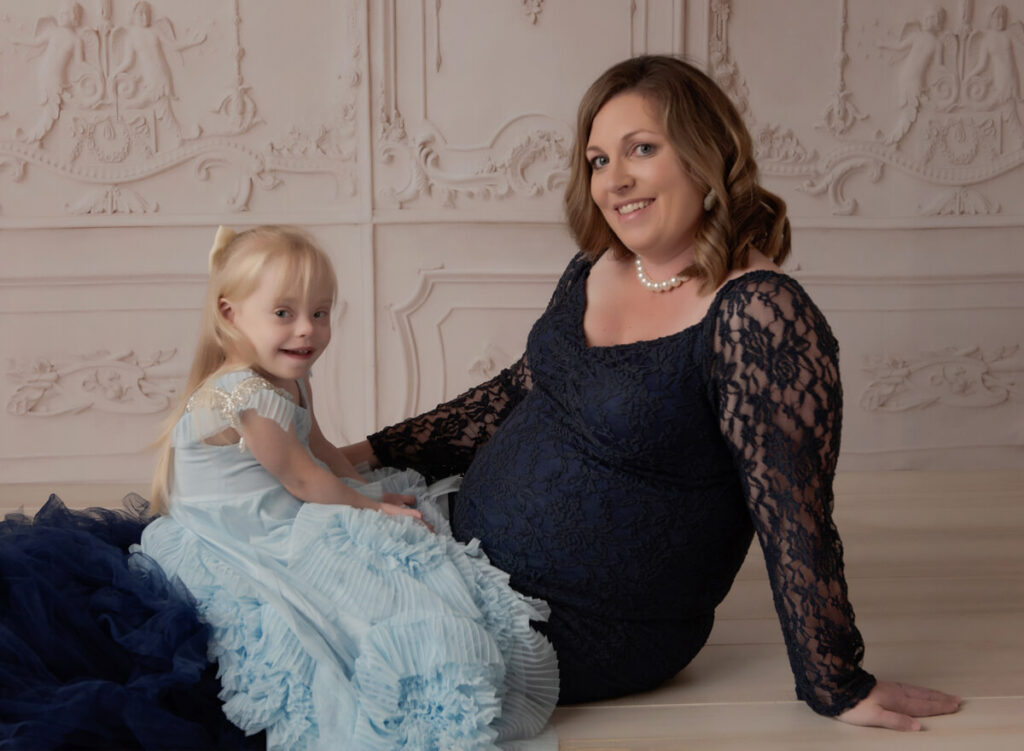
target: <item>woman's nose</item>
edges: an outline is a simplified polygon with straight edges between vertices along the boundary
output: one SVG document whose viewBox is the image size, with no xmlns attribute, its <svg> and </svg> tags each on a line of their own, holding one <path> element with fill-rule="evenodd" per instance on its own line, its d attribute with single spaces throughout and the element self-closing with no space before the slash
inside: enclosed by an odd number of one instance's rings
<svg viewBox="0 0 1024 751">
<path fill-rule="evenodd" d="M 617 160 L 608 165 L 606 172 L 609 181 L 608 188 L 612 193 L 620 193 L 633 186 L 633 179 L 626 164 L 621 160 Z"/>
</svg>

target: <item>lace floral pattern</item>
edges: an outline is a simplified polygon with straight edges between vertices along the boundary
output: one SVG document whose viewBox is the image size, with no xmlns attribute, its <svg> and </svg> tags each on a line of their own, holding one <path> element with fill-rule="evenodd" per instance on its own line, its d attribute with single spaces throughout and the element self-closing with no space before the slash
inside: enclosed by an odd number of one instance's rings
<svg viewBox="0 0 1024 751">
<path fill-rule="evenodd" d="M 728 591 L 755 531 L 761 542 L 799 696 L 820 713 L 835 716 L 867 695 L 875 681 L 859 667 L 864 647 L 846 596 L 841 544 L 831 519 L 833 474 L 837 457 L 842 406 L 834 339 L 824 318 L 794 279 L 774 272 L 751 272 L 723 286 L 703 322 L 670 336 L 613 347 L 587 347 L 582 330 L 588 261 L 578 255 L 566 270 L 547 309 L 532 329 L 524 358 L 488 382 L 431 411 L 369 437 L 379 459 L 434 475 L 466 471 L 463 487 L 452 508 L 452 527 L 458 539 L 478 538 L 493 563 L 509 573 L 516 590 L 549 601 L 552 619 L 542 627 L 559 652 L 562 703 L 597 699 L 650 688 L 679 671 L 706 641 L 714 610 Z"/>
</svg>

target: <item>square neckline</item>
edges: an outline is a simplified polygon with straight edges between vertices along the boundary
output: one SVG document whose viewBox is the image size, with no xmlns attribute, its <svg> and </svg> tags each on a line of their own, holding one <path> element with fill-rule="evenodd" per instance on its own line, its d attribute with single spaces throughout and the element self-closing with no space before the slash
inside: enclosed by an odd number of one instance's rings
<svg viewBox="0 0 1024 751">
<path fill-rule="evenodd" d="M 724 283 L 714 294 L 708 309 L 699 320 L 675 332 L 648 339 L 639 339 L 634 341 L 607 345 L 592 345 L 588 343 L 584 326 L 584 320 L 587 304 L 587 280 L 596 260 L 585 259 L 583 272 L 576 286 L 579 290 L 577 304 L 578 308 L 574 328 L 580 344 L 584 350 L 597 352 L 622 350 L 640 345 L 659 345 L 684 336 L 696 330 L 702 330 L 712 313 L 718 308 L 722 295 L 736 282 L 756 275 L 773 276 L 788 276 L 782 272 L 771 269 L 752 269 Z"/>
</svg>

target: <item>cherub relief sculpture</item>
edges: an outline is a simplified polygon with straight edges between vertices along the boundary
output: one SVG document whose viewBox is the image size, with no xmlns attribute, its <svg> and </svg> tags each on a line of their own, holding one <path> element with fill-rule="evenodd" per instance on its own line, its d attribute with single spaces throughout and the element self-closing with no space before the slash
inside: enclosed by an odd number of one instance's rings
<svg viewBox="0 0 1024 751">
<path fill-rule="evenodd" d="M 87 112 L 97 112 L 101 120 L 92 115 L 84 118 L 91 123 L 119 120 L 124 111 L 135 111 L 129 117 L 150 116 L 170 121 L 179 139 L 197 137 L 201 130 L 195 126 L 186 133 L 172 111 L 170 102 L 175 98 L 174 81 L 167 54 L 182 51 L 205 41 L 205 34 L 195 34 L 183 41 L 177 41 L 172 23 L 166 18 L 154 18 L 149 1 L 141 0 L 132 7 L 130 26 L 114 24 L 111 3 L 101 3 L 101 23 L 95 28 L 83 23 L 83 8 L 76 0 L 67 0 L 57 17 L 45 16 L 37 20 L 34 38 L 14 41 L 21 45 L 39 49 L 27 59 L 39 58 L 35 67 L 39 103 L 43 110 L 35 124 L 16 130 L 18 140 L 38 145 L 53 128 L 64 110 L 73 109 L 76 130 L 88 129 L 81 118 Z M 114 130 L 124 130 L 118 121 Z"/>
<path fill-rule="evenodd" d="M 878 134 L 886 145 L 898 145 L 914 124 L 923 108 L 960 117 L 957 127 L 969 127 L 970 123 L 960 114 L 982 113 L 1001 120 L 1016 148 L 1024 147 L 1024 130 L 1018 110 L 1022 103 L 1019 67 L 1016 58 L 1015 45 L 1024 45 L 1024 26 L 1019 22 L 1009 23 L 1007 5 L 999 4 L 990 11 L 986 29 L 973 29 L 970 17 L 973 6 L 964 6 L 960 26 L 954 31 L 945 30 L 945 10 L 937 6 L 930 7 L 920 21 L 905 24 L 897 42 L 878 44 L 881 48 L 891 51 L 901 60 L 895 78 L 896 98 L 899 109 L 895 124 L 885 133 Z M 949 122 L 935 127 L 946 128 Z"/>
<path fill-rule="evenodd" d="M 879 43 L 880 47 L 894 52 L 904 60 L 899 68 L 896 79 L 897 104 L 900 108 L 896 124 L 883 139 L 886 144 L 897 144 L 909 130 L 915 121 L 922 104 L 922 98 L 935 88 L 936 82 L 949 80 L 950 48 L 951 36 L 943 30 L 946 12 L 940 7 L 931 7 L 923 16 L 919 24 L 913 22 L 905 24 L 899 40 L 894 43 Z"/>
<path fill-rule="evenodd" d="M 82 18 L 82 9 L 78 2 L 67 0 L 56 18 L 49 16 L 39 18 L 36 24 L 35 36 L 28 40 L 14 40 L 17 44 L 38 48 L 39 52 L 29 56 L 41 58 L 37 64 L 36 76 L 38 93 L 38 102 L 44 109 L 34 126 L 18 130 L 17 137 L 30 143 L 38 143 L 48 133 L 59 116 L 62 100 L 70 84 L 73 64 L 77 63 L 84 67 L 86 61 L 85 50 L 86 31 L 80 29 Z"/>
<path fill-rule="evenodd" d="M 972 99 L 982 100 L 992 104 L 1021 100 L 1020 78 L 1014 48 L 1015 44 L 1024 45 L 1024 25 L 1020 21 L 1008 25 L 1008 11 L 1006 5 L 998 5 L 991 11 L 987 30 L 978 30 L 969 38 L 968 55 L 974 58 L 973 66 L 966 77 L 969 85 L 968 92 Z"/>
<path fill-rule="evenodd" d="M 200 130 L 197 125 L 191 133 L 183 134 L 170 106 L 170 100 L 176 99 L 172 74 L 167 58 L 167 51 L 180 52 L 205 41 L 205 35 L 196 35 L 182 42 L 177 41 L 172 23 L 166 18 L 153 19 L 150 3 L 145 0 L 140 0 L 133 7 L 130 26 L 114 28 L 111 38 L 114 55 L 120 54 L 120 60 L 110 75 L 119 98 L 125 107 L 136 109 L 159 105 L 158 117 L 171 119 L 180 137 L 198 137 Z"/>
</svg>

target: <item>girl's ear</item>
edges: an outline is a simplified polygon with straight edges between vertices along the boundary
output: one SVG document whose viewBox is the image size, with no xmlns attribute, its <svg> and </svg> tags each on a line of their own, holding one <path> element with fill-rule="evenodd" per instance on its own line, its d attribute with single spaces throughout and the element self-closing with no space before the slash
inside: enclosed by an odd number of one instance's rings
<svg viewBox="0 0 1024 751">
<path fill-rule="evenodd" d="M 221 315 L 228 321 L 233 323 L 233 318 L 234 312 L 230 302 L 225 298 L 221 297 L 218 301 L 218 308 Z"/>
</svg>

